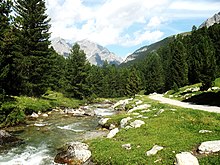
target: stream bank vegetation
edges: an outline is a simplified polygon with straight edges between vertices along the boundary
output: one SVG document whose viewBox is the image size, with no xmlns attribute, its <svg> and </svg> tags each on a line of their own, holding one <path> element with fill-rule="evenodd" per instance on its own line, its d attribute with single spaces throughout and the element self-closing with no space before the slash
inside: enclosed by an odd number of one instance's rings
<svg viewBox="0 0 220 165">
<path fill-rule="evenodd" d="M 115 137 L 111 139 L 106 138 L 96 139 L 88 141 L 91 150 L 94 156 L 92 156 L 94 163 L 101 164 L 127 164 L 125 165 L 134 164 L 173 164 L 175 159 L 175 155 L 181 152 L 191 152 L 198 158 L 201 165 L 214 164 L 220 164 L 219 153 L 214 153 L 210 155 L 202 155 L 197 152 L 197 148 L 203 141 L 219 140 L 220 134 L 220 130 L 219 126 L 220 122 L 220 114 L 212 113 L 177 107 L 157 102 L 150 99 L 146 96 L 141 97 L 137 96 L 134 100 L 134 102 L 129 104 L 132 106 L 136 100 L 142 100 L 144 104 L 148 104 L 152 106 L 148 109 L 149 111 L 138 110 L 133 113 L 124 113 L 113 116 L 108 121 L 107 125 L 114 124 L 119 128 L 121 119 L 128 117 L 134 118 L 131 121 L 139 119 L 147 123 L 138 128 L 131 128 L 129 129 L 121 128 Z M 152 156 L 147 156 L 146 152 L 151 149 L 155 145 L 163 146 L 165 148 Z M 131 144 L 131 149 L 127 150 L 121 146 L 125 144 Z M 149 118 L 137 118 L 137 114 L 134 113 L 138 113 Z M 199 133 L 200 130 L 210 130 L 210 133 Z M 165 110 L 159 114 L 158 113 L 161 109 Z"/>
</svg>

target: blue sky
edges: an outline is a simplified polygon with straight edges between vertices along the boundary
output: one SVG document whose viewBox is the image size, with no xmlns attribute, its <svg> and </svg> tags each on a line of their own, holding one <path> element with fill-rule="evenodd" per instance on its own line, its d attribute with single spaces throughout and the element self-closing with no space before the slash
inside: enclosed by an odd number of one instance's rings
<svg viewBox="0 0 220 165">
<path fill-rule="evenodd" d="M 220 11 L 220 0 L 46 0 L 48 10 L 48 14 L 51 19 L 52 28 L 51 26 L 52 38 L 60 37 L 72 42 L 81 41 L 79 40 L 87 39 L 106 47 L 111 51 L 123 58 L 137 49 L 143 46 L 153 43 L 171 35 L 187 31 L 190 31 L 193 25 L 199 26 L 204 21 Z"/>
</svg>

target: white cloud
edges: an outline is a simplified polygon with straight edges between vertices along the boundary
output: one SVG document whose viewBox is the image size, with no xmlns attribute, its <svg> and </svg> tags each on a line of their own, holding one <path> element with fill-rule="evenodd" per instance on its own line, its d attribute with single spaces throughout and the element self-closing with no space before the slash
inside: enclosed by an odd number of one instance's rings
<svg viewBox="0 0 220 165">
<path fill-rule="evenodd" d="M 161 38 L 164 33 L 160 30 L 160 26 L 170 19 L 171 20 L 178 17 L 182 17 L 186 16 L 185 10 L 199 11 L 203 10 L 205 11 L 210 9 L 213 10 L 220 6 L 217 1 L 218 5 L 214 4 L 210 6 L 210 2 L 200 1 L 187 1 L 173 0 L 175 1 L 167 0 L 120 0 L 91 0 L 93 1 L 85 0 L 47 0 L 48 13 L 52 20 L 52 29 L 51 27 L 52 37 L 61 37 L 66 39 L 75 41 L 85 39 L 89 39 L 105 46 L 107 45 L 116 44 L 125 46 L 136 45 L 140 44 L 145 41 L 155 41 Z M 139 24 L 139 29 L 135 29 L 135 25 Z M 193 16 L 190 13 L 188 17 Z M 182 11 L 175 12 L 180 9 Z M 199 17 L 198 12 L 196 16 Z"/>
</svg>

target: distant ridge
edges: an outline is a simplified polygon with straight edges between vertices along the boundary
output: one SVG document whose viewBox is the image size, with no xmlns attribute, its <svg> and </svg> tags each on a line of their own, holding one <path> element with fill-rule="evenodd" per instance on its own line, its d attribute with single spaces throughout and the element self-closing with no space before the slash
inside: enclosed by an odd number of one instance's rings
<svg viewBox="0 0 220 165">
<path fill-rule="evenodd" d="M 113 53 L 111 52 L 106 48 L 100 45 L 95 43 L 88 40 L 83 40 L 75 42 L 78 43 L 80 47 L 80 49 L 84 51 L 86 55 L 87 59 L 91 64 L 99 66 L 102 66 L 104 63 L 106 61 L 111 64 L 119 65 L 123 60 L 119 57 Z M 73 45 L 73 44 L 68 43 L 66 40 L 59 37 L 57 38 L 52 39 L 51 44 L 51 45 L 55 50 L 58 54 L 63 55 L 65 58 L 68 57 L 68 56 Z"/>
</svg>

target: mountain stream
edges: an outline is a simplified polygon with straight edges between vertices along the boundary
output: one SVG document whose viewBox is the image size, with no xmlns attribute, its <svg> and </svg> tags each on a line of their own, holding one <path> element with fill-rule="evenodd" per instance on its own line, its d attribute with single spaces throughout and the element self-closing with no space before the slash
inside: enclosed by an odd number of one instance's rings
<svg viewBox="0 0 220 165">
<path fill-rule="evenodd" d="M 33 120 L 33 118 L 29 118 L 26 126 L 19 126 L 11 128 L 12 130 L 9 129 L 15 136 L 23 140 L 22 144 L 15 146 L 0 148 L 0 164 L 3 165 L 55 165 L 54 158 L 58 152 L 58 149 L 65 145 L 68 142 L 77 141 L 81 141 L 96 137 L 105 135 L 107 132 L 97 130 L 99 127 L 98 122 L 101 116 L 106 116 L 113 115 L 115 112 L 110 104 L 94 104 L 86 107 L 91 109 L 91 111 L 95 112 L 95 116 L 91 116 L 77 117 L 69 114 L 53 111 L 46 117 L 40 117 Z"/>
</svg>

